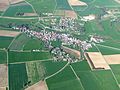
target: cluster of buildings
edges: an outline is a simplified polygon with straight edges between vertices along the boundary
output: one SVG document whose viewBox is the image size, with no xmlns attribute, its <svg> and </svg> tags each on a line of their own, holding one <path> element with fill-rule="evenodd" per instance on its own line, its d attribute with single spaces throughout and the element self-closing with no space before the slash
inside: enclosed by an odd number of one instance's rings
<svg viewBox="0 0 120 90">
<path fill-rule="evenodd" d="M 51 53 L 52 53 L 54 57 L 53 56 L 54 61 L 67 61 L 71 63 L 77 62 L 79 59 L 78 59 L 73 56 L 72 56 L 64 51 L 62 51 L 64 50 L 58 47 L 55 48 L 51 49 Z"/>
</svg>

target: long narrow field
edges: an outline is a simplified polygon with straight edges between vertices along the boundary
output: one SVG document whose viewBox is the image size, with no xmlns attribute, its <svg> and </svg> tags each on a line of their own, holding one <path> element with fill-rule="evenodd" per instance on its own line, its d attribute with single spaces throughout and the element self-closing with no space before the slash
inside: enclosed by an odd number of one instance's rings
<svg viewBox="0 0 120 90">
<path fill-rule="evenodd" d="M 22 90 L 27 86 L 26 83 L 28 83 L 28 79 L 27 74 L 26 67 L 25 63 L 21 64 L 10 64 L 8 65 L 9 71 L 9 90 Z"/>
<path fill-rule="evenodd" d="M 0 64 L 6 64 L 7 62 L 7 55 L 6 51 L 2 50 L 0 50 Z"/>
<path fill-rule="evenodd" d="M 9 51 L 8 53 L 9 59 L 9 63 L 20 62 L 24 62 L 38 60 L 44 60 L 51 59 L 52 58 L 49 52 L 45 51 L 46 52 L 40 51 L 42 52 L 38 52 L 24 51 Z"/>
</svg>

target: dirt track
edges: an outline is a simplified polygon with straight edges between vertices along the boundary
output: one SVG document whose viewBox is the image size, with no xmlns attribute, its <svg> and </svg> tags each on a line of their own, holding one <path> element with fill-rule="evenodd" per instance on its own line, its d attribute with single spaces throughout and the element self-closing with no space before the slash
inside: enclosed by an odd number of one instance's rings
<svg viewBox="0 0 120 90">
<path fill-rule="evenodd" d="M 34 85 L 33 85 L 26 89 L 24 90 L 48 90 L 47 86 L 45 81 L 40 81 L 40 82 Z"/>
<path fill-rule="evenodd" d="M 3 36 L 14 37 L 20 34 L 20 32 L 12 31 L 0 30 L 0 36 Z"/>
<path fill-rule="evenodd" d="M 24 13 L 24 16 L 37 16 L 37 14 L 35 13 Z"/>
</svg>

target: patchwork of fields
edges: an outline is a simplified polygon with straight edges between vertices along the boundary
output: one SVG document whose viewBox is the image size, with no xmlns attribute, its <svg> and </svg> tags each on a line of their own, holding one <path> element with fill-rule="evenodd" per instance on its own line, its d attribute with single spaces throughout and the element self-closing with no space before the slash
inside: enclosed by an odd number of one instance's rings
<svg viewBox="0 0 120 90">
<path fill-rule="evenodd" d="M 120 4 L 114 0 L 61 0 L 10 0 L 9 2 L 6 0 L 1 0 L 0 3 L 0 90 L 120 90 Z M 70 55 L 69 53 L 77 54 L 73 52 L 78 52 L 77 59 L 75 56 L 77 55 Z M 68 52 L 62 48 L 65 46 L 64 48 L 69 49 Z M 92 20 L 90 16 L 96 16 Z M 96 40 L 103 40 L 98 43 Z M 94 66 L 98 68 L 93 68 L 92 65 L 96 65 Z"/>
</svg>

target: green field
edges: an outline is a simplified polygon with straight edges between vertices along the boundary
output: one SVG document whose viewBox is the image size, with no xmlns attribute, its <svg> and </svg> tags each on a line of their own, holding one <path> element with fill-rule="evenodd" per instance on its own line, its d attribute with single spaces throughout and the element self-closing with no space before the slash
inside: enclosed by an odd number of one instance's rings
<svg viewBox="0 0 120 90">
<path fill-rule="evenodd" d="M 91 70 L 87 61 L 85 59 L 84 61 L 76 62 L 78 63 L 73 63 L 72 66 L 75 70 L 76 72 L 85 71 L 90 71 Z"/>
<path fill-rule="evenodd" d="M 23 50 L 24 45 L 28 42 L 30 38 L 26 36 L 28 35 L 25 34 L 22 34 L 18 35 L 12 43 L 9 48 L 11 50 Z"/>
<path fill-rule="evenodd" d="M 45 68 L 42 64 L 42 62 L 38 61 L 40 62 L 27 62 L 26 65 L 27 70 L 28 80 L 31 81 L 31 84 L 34 84 L 45 78 L 45 69 L 43 68 Z"/>
<path fill-rule="evenodd" d="M 41 16 L 43 12 L 44 13 L 53 13 L 53 12 L 55 8 L 56 4 L 55 0 L 27 0 L 34 8 L 39 15 Z"/>
<path fill-rule="evenodd" d="M 2 50 L 0 50 L 0 64 L 4 64 L 7 63 L 7 55 L 6 51 Z"/>
<path fill-rule="evenodd" d="M 113 76 L 112 75 L 111 71 L 107 70 L 109 71 L 105 70 L 107 71 L 102 70 L 100 71 L 93 71 L 81 72 L 77 72 L 77 73 L 80 78 L 84 88 L 86 89 L 84 90 L 119 90 L 119 87 L 118 87 L 116 82 Z"/>
<path fill-rule="evenodd" d="M 34 13 L 32 7 L 26 3 L 24 3 L 26 2 L 17 4 L 13 5 L 9 5 L 11 6 L 5 11 L 4 16 L 16 17 L 17 15 L 15 14 L 20 13 Z"/>
<path fill-rule="evenodd" d="M 71 9 L 70 5 L 69 5 L 67 0 L 56 0 L 57 4 L 57 5 L 56 9 L 61 10 L 71 10 Z"/>
<path fill-rule="evenodd" d="M 46 80 L 49 90 L 83 90 L 83 89 L 80 83 L 82 82 L 78 81 L 71 69 L 70 67 L 66 67 L 63 71 L 56 75 Z"/>
<path fill-rule="evenodd" d="M 38 52 L 24 51 L 10 51 L 8 52 L 9 58 L 9 63 L 20 62 L 32 61 L 37 60 L 44 60 L 52 58 L 51 57 L 50 53 L 46 51 L 47 52 L 40 51 L 42 52 Z"/>
<path fill-rule="evenodd" d="M 120 64 L 116 64 L 118 65 L 110 65 L 111 68 L 119 84 L 120 84 Z"/>
<path fill-rule="evenodd" d="M 27 73 L 26 69 L 26 65 L 24 63 L 22 64 L 10 64 L 8 65 L 9 71 L 9 90 L 23 90 L 25 86 L 24 86 L 28 81 Z"/>
<path fill-rule="evenodd" d="M 44 42 L 35 38 L 36 39 L 32 39 L 32 38 L 24 45 L 23 50 L 34 50 L 38 49 L 43 50 L 45 49 L 44 44 Z"/>
<path fill-rule="evenodd" d="M 13 37 L 10 37 L 0 36 L 0 48 L 8 48 L 8 47 L 12 41 L 13 39 Z"/>
</svg>

